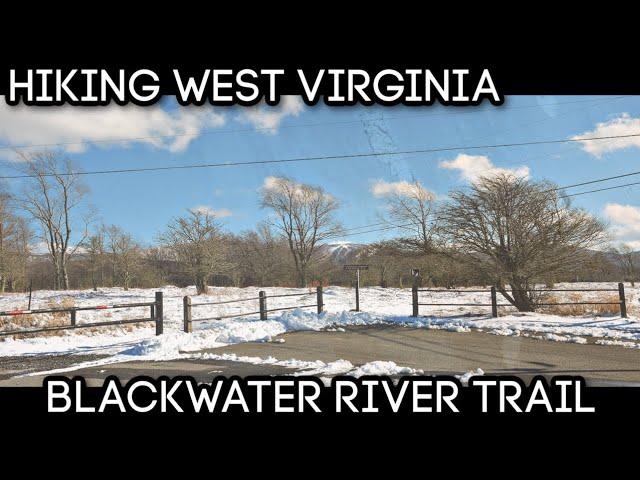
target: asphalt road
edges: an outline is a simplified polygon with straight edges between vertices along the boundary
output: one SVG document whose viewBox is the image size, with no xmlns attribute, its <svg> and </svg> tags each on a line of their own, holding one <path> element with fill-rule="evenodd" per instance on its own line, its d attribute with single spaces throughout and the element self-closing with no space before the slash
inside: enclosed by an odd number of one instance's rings
<svg viewBox="0 0 640 480">
<path fill-rule="evenodd" d="M 329 362 L 341 359 L 347 360 L 356 366 L 376 360 L 394 361 L 398 365 L 422 369 L 427 374 L 459 374 L 482 367 L 486 374 L 517 375 L 526 379 L 539 374 L 548 376 L 567 374 L 584 376 L 591 385 L 640 384 L 640 350 L 609 346 L 572 344 L 519 337 L 498 336 L 480 332 L 461 333 L 395 326 L 352 327 L 345 332 L 294 332 L 283 335 L 285 343 L 246 343 L 210 350 L 215 354 L 231 353 L 241 356 L 274 357 L 280 360 L 296 359 L 309 361 L 318 360 Z M 209 381 L 216 375 L 275 375 L 293 373 L 292 369 L 277 366 L 213 360 L 175 360 L 162 362 L 130 362 L 76 370 L 66 375 L 83 375 L 90 385 L 100 385 L 107 375 L 117 375 L 123 382 L 137 375 L 159 376 L 190 375 L 201 381 Z M 30 365 L 27 357 L 0 361 L 0 386 L 14 386 L 41 385 L 43 376 L 7 377 L 41 370 L 47 362 L 40 357 L 32 357 L 39 365 Z M 71 356 L 55 359 L 58 365 L 49 368 L 61 368 L 61 364 L 73 365 L 75 359 Z"/>
</svg>

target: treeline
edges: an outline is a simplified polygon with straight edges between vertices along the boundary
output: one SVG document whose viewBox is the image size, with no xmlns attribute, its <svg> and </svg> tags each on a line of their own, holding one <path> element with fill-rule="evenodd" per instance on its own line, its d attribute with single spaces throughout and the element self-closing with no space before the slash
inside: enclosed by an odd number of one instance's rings
<svg viewBox="0 0 640 480">
<path fill-rule="evenodd" d="M 166 285 L 186 286 L 194 285 L 193 279 L 162 247 L 137 247 L 123 255 L 106 250 L 98 250 L 93 253 L 77 253 L 68 262 L 70 289 L 89 289 L 105 287 L 138 288 L 154 288 Z M 420 270 L 420 285 L 447 288 L 460 286 L 491 285 L 491 279 L 464 263 L 445 260 L 439 256 L 413 256 L 398 248 L 395 240 L 356 247 L 349 261 L 368 264 L 370 269 L 361 272 L 361 285 L 370 286 L 407 288 L 413 285 L 412 268 Z M 295 268 L 285 242 L 278 240 L 271 242 L 258 238 L 256 231 L 237 236 L 229 235 L 224 238 L 226 257 L 223 263 L 229 267 L 213 272 L 208 279 L 209 285 L 242 287 L 253 286 L 297 287 Z M 567 281 L 593 281 L 616 282 L 622 280 L 632 282 L 637 278 L 625 265 L 628 261 L 621 256 L 602 252 L 591 252 L 590 262 L 577 264 L 573 270 L 549 280 L 550 284 Z M 50 260 L 44 255 L 33 255 L 28 262 L 22 263 L 18 276 L 8 278 L 4 291 L 25 291 L 32 280 L 34 289 L 52 289 L 54 274 Z M 352 286 L 354 279 L 353 272 L 344 271 L 341 262 L 325 252 L 318 254 L 310 274 L 308 284 Z M 14 257 L 14 266 L 20 263 L 15 261 L 23 257 Z M 635 258 L 630 261 L 635 266 Z"/>
<path fill-rule="evenodd" d="M 235 234 L 224 230 L 214 212 L 200 207 L 172 219 L 156 235 L 154 246 L 140 244 L 132 234 L 115 225 L 101 225 L 88 205 L 88 190 L 74 164 L 53 152 L 20 154 L 24 180 L 20 191 L 5 189 L 0 195 L 0 288 L 5 291 L 52 288 L 151 287 L 195 285 L 199 293 L 205 293 L 209 285 L 234 286 L 305 286 L 319 284 L 351 285 L 353 274 L 342 270 L 342 263 L 365 263 L 371 266 L 360 278 L 363 285 L 406 287 L 414 282 L 441 287 L 472 285 L 495 285 L 507 300 L 525 311 L 536 306 L 532 286 L 539 282 L 635 280 L 637 254 L 628 248 L 617 251 L 606 248 L 606 226 L 587 212 L 572 205 L 551 182 L 533 182 L 508 174 L 478 180 L 464 188 L 450 191 L 446 201 L 439 201 L 417 181 L 387 192 L 383 229 L 397 232 L 393 240 L 354 246 L 338 259 L 329 246 L 346 233 L 336 218 L 340 202 L 320 187 L 300 183 L 288 178 L 269 177 L 259 194 L 266 219 L 250 231 Z M 419 277 L 413 277 L 412 269 L 419 269 Z"/>
</svg>

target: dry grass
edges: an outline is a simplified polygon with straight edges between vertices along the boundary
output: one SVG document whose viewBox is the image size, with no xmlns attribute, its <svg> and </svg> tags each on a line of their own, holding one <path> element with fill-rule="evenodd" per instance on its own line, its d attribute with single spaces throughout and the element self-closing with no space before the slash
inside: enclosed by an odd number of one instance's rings
<svg viewBox="0 0 640 480">
<path fill-rule="evenodd" d="M 577 292 L 573 292 L 563 296 L 559 296 L 555 294 L 549 294 L 545 295 L 540 298 L 540 303 L 586 302 L 588 301 L 601 302 L 606 302 L 609 304 L 579 305 L 558 305 L 542 306 L 537 310 L 543 313 L 565 316 L 582 316 L 589 315 L 608 316 L 619 315 L 620 311 L 619 302 L 619 298 L 617 294 L 601 294 L 587 297 L 583 294 Z"/>
<path fill-rule="evenodd" d="M 53 312 L 55 313 L 37 314 L 31 314 L 0 318 L 0 331 L 25 330 L 43 327 L 54 327 L 67 326 L 71 324 L 70 312 Z M 76 330 L 75 333 L 80 333 L 86 335 L 92 335 L 100 333 L 104 334 L 113 333 L 123 330 L 130 333 L 139 328 L 149 327 L 152 323 L 148 322 L 149 323 L 129 324 L 110 327 L 89 327 Z M 0 342 L 5 338 L 21 339 L 26 338 L 60 336 L 64 335 L 70 330 L 52 330 L 54 331 L 39 332 L 36 334 L 17 334 L 10 337 L 4 337 L 0 338 Z M 65 308 L 71 308 L 76 306 L 75 301 L 72 297 L 64 297 L 58 301 L 50 300 L 44 308 L 56 309 Z M 113 316 L 112 312 L 103 312 L 101 316 L 105 322 Z M 17 309 L 27 309 L 27 304 L 16 308 Z M 80 317 L 77 321 L 82 321 Z"/>
<path fill-rule="evenodd" d="M 0 330 L 15 330 L 30 329 L 42 327 L 52 327 L 65 326 L 70 324 L 70 312 L 55 312 L 53 313 L 33 314 L 21 315 L 10 317 L 5 317 L 0 326 Z M 62 308 L 71 308 L 75 306 L 75 300 L 70 297 L 63 297 L 59 302 L 49 301 L 45 308 L 55 309 Z M 65 333 L 63 331 L 38 332 L 38 336 L 59 336 Z M 23 335 L 17 334 L 12 337 L 16 339 L 33 337 L 31 335 Z M 22 308 L 27 309 L 26 305 Z"/>
</svg>

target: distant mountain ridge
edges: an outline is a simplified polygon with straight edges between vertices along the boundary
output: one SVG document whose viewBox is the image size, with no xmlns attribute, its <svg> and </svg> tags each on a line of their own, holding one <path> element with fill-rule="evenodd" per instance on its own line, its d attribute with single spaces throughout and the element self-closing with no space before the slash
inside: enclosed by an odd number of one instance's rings
<svg viewBox="0 0 640 480">
<path fill-rule="evenodd" d="M 322 258 L 329 258 L 334 264 L 343 264 L 357 261 L 358 258 L 367 245 L 348 242 L 339 242 L 335 243 L 325 244 L 319 247 L 318 252 Z"/>
</svg>

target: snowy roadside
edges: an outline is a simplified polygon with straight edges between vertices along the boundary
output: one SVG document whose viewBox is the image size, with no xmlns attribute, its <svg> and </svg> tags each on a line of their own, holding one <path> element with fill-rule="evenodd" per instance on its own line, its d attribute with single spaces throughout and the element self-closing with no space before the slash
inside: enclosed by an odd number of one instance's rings
<svg viewBox="0 0 640 480">
<path fill-rule="evenodd" d="M 237 343 L 256 341 L 269 342 L 285 332 L 302 331 L 340 330 L 344 327 L 389 324 L 418 328 L 442 329 L 455 332 L 479 330 L 496 335 L 525 336 L 560 342 L 588 343 L 640 349 L 640 323 L 636 317 L 625 319 L 615 316 L 599 317 L 593 316 L 574 317 L 538 314 L 508 314 L 495 319 L 488 316 L 466 316 L 473 309 L 456 307 L 438 307 L 420 312 L 429 316 L 414 318 L 409 316 L 411 308 L 410 291 L 401 289 L 362 288 L 361 303 L 366 312 L 349 312 L 353 298 L 353 290 L 341 287 L 325 288 L 325 313 L 319 315 L 308 309 L 298 309 L 271 316 L 268 320 L 260 320 L 255 316 L 195 323 L 193 334 L 182 333 L 182 296 L 195 293 L 191 290 L 165 286 L 165 334 L 156 338 L 152 326 L 130 329 L 112 327 L 107 330 L 77 333 L 67 332 L 58 336 L 0 340 L 0 356 L 59 354 L 92 354 L 109 355 L 112 362 L 136 360 L 168 360 L 187 357 L 199 351 Z M 143 302 L 153 298 L 154 289 L 135 289 L 125 292 L 120 289 L 105 289 L 98 292 L 87 291 L 67 292 L 37 292 L 34 306 L 50 305 L 72 297 L 75 305 L 93 305 L 105 302 Z M 220 301 L 257 296 L 258 288 L 243 288 L 217 287 L 206 297 L 194 298 L 194 303 Z M 205 306 L 194 309 L 194 319 L 254 310 L 252 304 L 228 304 L 217 306 Z M 433 299 L 439 302 L 451 300 L 462 303 L 481 302 L 483 294 L 446 292 Z M 310 290 L 308 296 L 269 299 L 269 308 L 309 303 L 316 293 Z M 26 300 L 26 295 L 5 295 L 0 298 L 0 309 L 20 308 Z M 80 322 L 105 321 L 105 313 L 92 311 L 78 317 Z M 267 295 L 300 292 L 299 289 L 265 288 Z M 107 320 L 123 319 L 134 313 L 118 309 Z M 637 289 L 629 289 L 629 303 L 637 298 Z M 593 287 L 599 284 L 582 284 Z"/>
<path fill-rule="evenodd" d="M 386 376 L 394 378 L 404 376 L 425 375 L 423 370 L 405 366 L 399 366 L 395 362 L 378 360 L 368 362 L 358 366 L 347 360 L 341 359 L 330 362 L 324 362 L 320 360 L 306 361 L 294 359 L 282 360 L 271 357 L 264 358 L 253 356 L 239 356 L 235 354 L 194 353 L 181 355 L 180 359 L 207 360 L 230 362 L 237 362 L 258 365 L 280 366 L 291 370 L 290 376 L 315 376 L 320 378 L 326 385 L 330 384 L 332 377 L 337 376 L 351 376 L 357 378 L 365 376 Z M 17 376 L 22 377 L 62 374 L 82 369 L 111 365 L 128 359 L 116 355 L 105 359 L 83 362 L 68 367 L 49 370 L 33 372 Z M 463 385 L 467 385 L 470 379 L 475 376 L 484 375 L 484 371 L 479 368 L 455 376 Z"/>
</svg>

